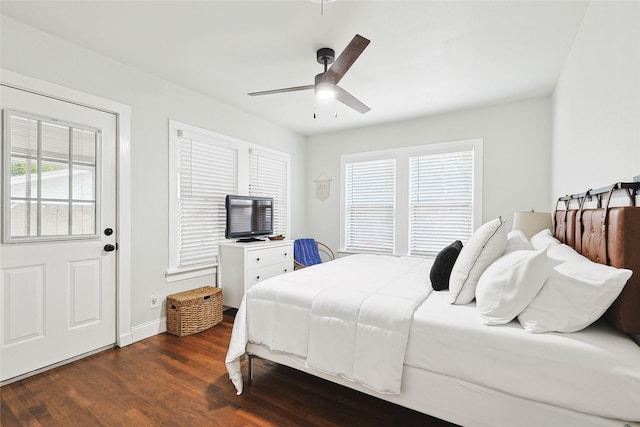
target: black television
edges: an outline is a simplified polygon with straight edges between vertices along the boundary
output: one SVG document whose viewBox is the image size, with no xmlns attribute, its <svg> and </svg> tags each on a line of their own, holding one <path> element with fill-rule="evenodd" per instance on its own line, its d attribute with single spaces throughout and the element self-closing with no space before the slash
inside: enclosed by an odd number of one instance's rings
<svg viewBox="0 0 640 427">
<path fill-rule="evenodd" d="M 245 242 L 262 240 L 255 237 L 273 234 L 273 198 L 265 197 L 231 195 L 227 195 L 225 200 L 226 218 L 225 238 L 230 239 L 238 239 Z"/>
</svg>

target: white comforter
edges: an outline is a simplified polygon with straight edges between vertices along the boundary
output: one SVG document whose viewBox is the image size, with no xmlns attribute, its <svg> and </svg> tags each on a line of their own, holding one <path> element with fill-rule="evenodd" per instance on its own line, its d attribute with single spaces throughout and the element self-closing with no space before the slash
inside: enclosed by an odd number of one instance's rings
<svg viewBox="0 0 640 427">
<path fill-rule="evenodd" d="M 306 358 L 308 367 L 356 381 L 381 393 L 399 394 L 403 365 L 409 331 L 414 311 L 430 292 L 431 288 L 428 281 L 429 261 L 420 258 L 371 255 L 355 255 L 273 278 L 256 285 L 247 292 L 237 313 L 226 361 L 230 377 L 240 395 L 242 387 L 239 359 L 244 353 L 247 341 L 264 345 L 273 351 L 285 352 Z"/>
</svg>

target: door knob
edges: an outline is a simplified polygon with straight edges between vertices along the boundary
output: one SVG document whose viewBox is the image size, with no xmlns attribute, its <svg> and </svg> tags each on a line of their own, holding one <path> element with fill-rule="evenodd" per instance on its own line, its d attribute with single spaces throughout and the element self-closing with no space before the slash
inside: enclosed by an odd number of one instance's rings
<svg viewBox="0 0 640 427">
<path fill-rule="evenodd" d="M 104 246 L 104 250 L 107 252 L 110 252 L 115 250 L 117 248 L 113 245 L 111 244 L 107 244 Z"/>
</svg>

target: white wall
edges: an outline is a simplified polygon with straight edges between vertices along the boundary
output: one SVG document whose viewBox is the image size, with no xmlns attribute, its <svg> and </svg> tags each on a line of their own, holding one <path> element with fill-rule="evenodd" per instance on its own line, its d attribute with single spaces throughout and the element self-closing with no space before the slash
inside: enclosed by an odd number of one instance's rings
<svg viewBox="0 0 640 427">
<path fill-rule="evenodd" d="M 259 144 L 291 154 L 292 176 L 292 237 L 304 235 L 306 211 L 306 188 L 302 185 L 305 177 L 306 146 L 304 137 L 143 72 L 47 34 L 2 15 L 1 26 L 1 66 L 6 69 L 129 105 L 132 109 L 131 159 L 132 169 L 132 243 L 131 316 L 134 329 L 150 325 L 151 331 L 164 316 L 164 309 L 149 309 L 151 293 L 159 293 L 162 299 L 168 294 L 216 282 L 213 276 L 166 284 L 165 275 L 168 265 L 168 119 L 173 119 L 246 141 Z"/>
<path fill-rule="evenodd" d="M 308 171 L 305 184 L 308 202 L 307 234 L 337 249 L 339 245 L 339 219 L 341 186 L 340 179 L 340 158 L 341 154 L 385 149 L 476 138 L 482 138 L 484 142 L 483 213 L 483 222 L 501 215 L 511 221 L 514 211 L 531 209 L 549 211 L 551 125 L 550 98 L 544 97 L 501 105 L 481 108 L 371 127 L 328 134 L 309 138 L 307 155 Z M 322 173 L 331 178 L 331 195 L 327 200 L 321 201 L 315 198 L 314 180 Z"/>
<path fill-rule="evenodd" d="M 624 2 L 591 2 L 587 10 L 571 51 L 556 86 L 552 100 L 553 117 L 552 172 L 552 199 L 568 194 L 579 193 L 591 188 L 601 188 L 618 181 L 630 181 L 636 175 L 640 175 L 640 1 Z"/>
<path fill-rule="evenodd" d="M 552 97 L 553 119 L 552 164 L 552 198 L 585 191 L 590 188 L 601 188 L 618 181 L 629 181 L 635 176 L 640 175 L 640 1 L 624 2 L 591 2 L 587 10 Z M 640 344 L 640 334 L 633 338 Z"/>
</svg>

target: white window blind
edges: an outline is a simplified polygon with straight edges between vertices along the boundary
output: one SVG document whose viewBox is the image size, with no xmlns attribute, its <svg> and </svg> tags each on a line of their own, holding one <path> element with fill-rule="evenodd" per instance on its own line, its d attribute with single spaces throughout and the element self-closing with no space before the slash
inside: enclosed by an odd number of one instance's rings
<svg viewBox="0 0 640 427">
<path fill-rule="evenodd" d="M 417 255 L 435 256 L 443 248 L 456 240 L 467 241 L 472 233 L 473 197 L 473 150 L 410 157 L 410 254 Z"/>
<path fill-rule="evenodd" d="M 395 199 L 395 159 L 376 160 L 346 163 L 345 172 L 345 250 L 369 250 L 379 252 L 394 253 Z"/>
<path fill-rule="evenodd" d="M 237 150 L 207 139 L 202 140 L 182 136 L 178 137 L 178 207 L 177 211 L 178 229 L 178 268 L 217 263 L 218 243 L 224 240 L 226 215 L 225 208 L 225 198 L 227 194 L 235 194 L 237 186 L 237 169 L 238 155 Z"/>
<path fill-rule="evenodd" d="M 250 169 L 249 195 L 253 196 L 268 197 L 272 197 L 274 201 L 273 220 L 274 235 L 286 235 L 287 229 L 287 176 L 288 162 L 286 158 L 272 153 L 267 153 L 251 148 L 249 157 Z"/>
</svg>

